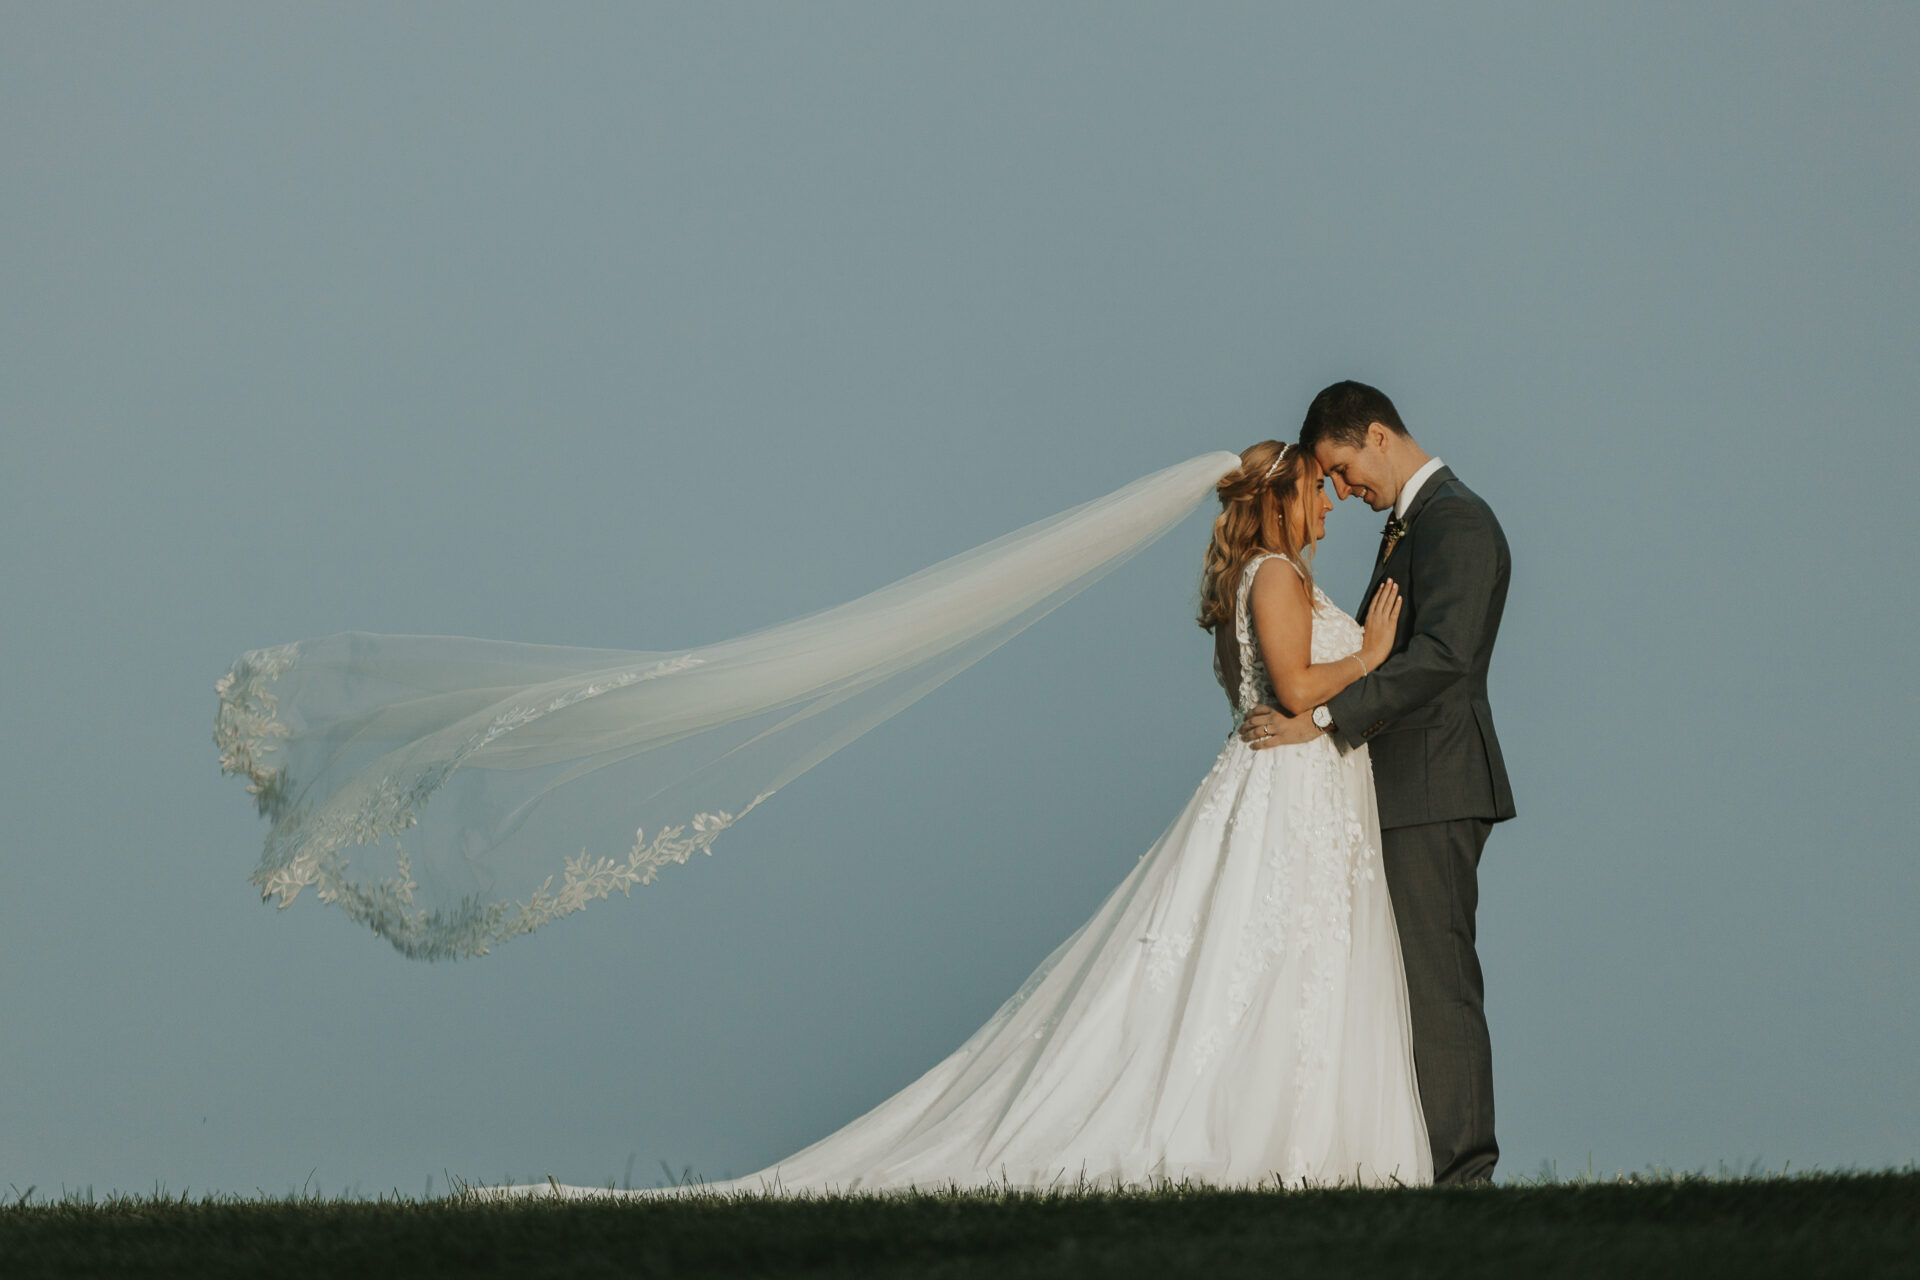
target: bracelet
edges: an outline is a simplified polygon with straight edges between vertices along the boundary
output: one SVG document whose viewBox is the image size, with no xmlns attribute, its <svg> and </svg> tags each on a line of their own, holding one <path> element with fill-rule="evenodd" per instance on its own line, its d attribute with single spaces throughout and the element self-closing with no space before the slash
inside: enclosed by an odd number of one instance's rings
<svg viewBox="0 0 1920 1280">
<path fill-rule="evenodd" d="M 1362 670 L 1363 678 L 1368 674 L 1366 666 L 1358 651 L 1354 654 L 1349 656 L 1353 657 L 1359 664 Z"/>
</svg>

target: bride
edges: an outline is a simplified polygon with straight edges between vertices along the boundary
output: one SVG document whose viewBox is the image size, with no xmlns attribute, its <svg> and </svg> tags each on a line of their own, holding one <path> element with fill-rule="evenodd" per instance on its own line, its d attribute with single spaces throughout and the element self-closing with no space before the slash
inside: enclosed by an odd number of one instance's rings
<svg viewBox="0 0 1920 1280">
<path fill-rule="evenodd" d="M 413 959 L 472 958 L 684 862 L 799 774 L 964 669 L 1172 528 L 1210 493 L 1221 503 L 1204 563 L 1199 624 L 1214 636 L 1214 669 L 1233 707 L 1234 728 L 1185 807 L 1103 902 L 962 1045 L 904 1089 L 810 1146 L 746 1177 L 622 1194 L 1148 1185 L 1181 1180 L 1225 1186 L 1430 1183 L 1433 1169 L 1414 1075 L 1405 976 L 1387 887 L 1368 748 L 1343 752 L 1304 714 L 1382 662 L 1400 609 L 1390 581 L 1369 605 L 1365 629 L 1314 585 L 1310 564 L 1331 504 L 1311 454 L 1267 440 L 1238 454 L 1206 454 L 937 564 L 849 603 L 716 644 L 668 654 L 351 631 L 246 652 L 221 680 L 214 735 L 224 772 L 240 773 L 271 828 L 253 881 L 285 908 L 306 888 Z M 1248 709 L 1264 703 L 1294 712 L 1257 751 L 1237 736 Z M 548 1183 L 485 1194 L 610 1194 Z"/>
<path fill-rule="evenodd" d="M 1232 733 L 1185 808 L 1102 904 L 963 1045 L 912 1083 L 836 1132 L 758 1172 L 730 1180 L 627 1192 L 559 1187 L 574 1195 L 890 1190 L 958 1186 L 1123 1186 L 1184 1179 L 1223 1186 L 1430 1183 L 1433 1171 L 1414 1073 L 1404 972 L 1381 860 L 1372 775 L 1365 745 L 1346 754 L 1300 714 L 1293 744 L 1255 752 Z M 1235 729 L 1247 710 L 1262 703 L 1302 709 L 1321 703 L 1386 658 L 1400 607 L 1390 581 L 1370 605 L 1365 631 L 1314 585 L 1308 565 L 1331 505 L 1312 455 L 1268 440 L 1249 448 L 1216 488 L 1222 508 L 1206 555 L 1200 624 L 1215 635 L 1215 671 L 1233 704 Z M 503 1191 L 537 1194 L 556 1189 L 543 1184 Z"/>
</svg>

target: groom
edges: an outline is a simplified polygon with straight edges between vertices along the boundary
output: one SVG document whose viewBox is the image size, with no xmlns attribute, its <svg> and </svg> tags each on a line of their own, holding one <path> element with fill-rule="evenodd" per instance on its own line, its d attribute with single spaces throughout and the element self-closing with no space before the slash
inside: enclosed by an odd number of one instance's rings
<svg viewBox="0 0 1920 1280">
<path fill-rule="evenodd" d="M 1376 511 L 1392 510 L 1361 611 L 1384 579 L 1397 581 L 1403 604 L 1391 656 L 1314 711 L 1313 718 L 1344 751 L 1368 742 L 1382 828 L 1383 860 L 1406 972 L 1416 1072 L 1438 1183 L 1489 1182 L 1497 1159 L 1490 1049 L 1475 942 L 1478 862 L 1492 825 L 1516 814 L 1488 703 L 1487 672 L 1508 589 L 1510 557 L 1502 529 L 1489 506 L 1412 438 L 1386 394 L 1349 380 L 1321 390 L 1307 410 L 1298 446 L 1312 453 L 1342 499 L 1357 495 Z M 1248 714 L 1241 736 L 1255 749 L 1298 739 L 1300 733 L 1278 711 L 1263 707 Z"/>
</svg>

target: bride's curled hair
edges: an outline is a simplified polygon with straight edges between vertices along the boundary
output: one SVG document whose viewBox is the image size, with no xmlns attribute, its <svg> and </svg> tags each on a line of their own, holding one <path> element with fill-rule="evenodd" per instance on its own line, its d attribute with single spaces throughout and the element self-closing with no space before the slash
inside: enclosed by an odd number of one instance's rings
<svg viewBox="0 0 1920 1280">
<path fill-rule="evenodd" d="M 1313 589 L 1310 564 L 1313 542 L 1302 482 L 1309 470 L 1318 473 L 1310 455 L 1297 446 L 1266 439 L 1242 451 L 1240 467 L 1222 477 L 1215 488 L 1223 509 L 1214 523 L 1202 573 L 1198 626 L 1214 635 L 1222 669 L 1232 673 L 1237 687 L 1238 648 L 1232 624 L 1238 583 L 1246 565 L 1261 552 L 1287 553 L 1301 569 L 1310 599 Z"/>
</svg>

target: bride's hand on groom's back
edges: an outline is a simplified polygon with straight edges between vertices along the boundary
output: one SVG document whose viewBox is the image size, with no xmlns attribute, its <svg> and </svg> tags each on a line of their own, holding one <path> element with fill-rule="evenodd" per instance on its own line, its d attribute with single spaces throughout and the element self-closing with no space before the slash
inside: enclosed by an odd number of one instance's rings
<svg viewBox="0 0 1920 1280">
<path fill-rule="evenodd" d="M 1288 716 L 1271 707 L 1259 705 L 1249 711 L 1239 731 L 1240 739 L 1256 750 L 1285 745 L 1298 745 L 1321 735 L 1322 730 L 1313 724 L 1310 715 Z"/>
</svg>

